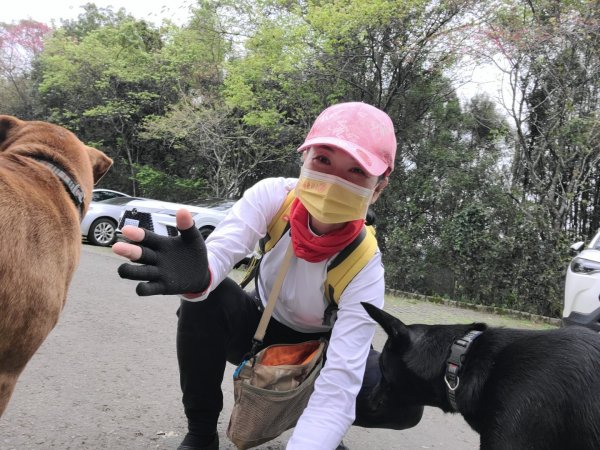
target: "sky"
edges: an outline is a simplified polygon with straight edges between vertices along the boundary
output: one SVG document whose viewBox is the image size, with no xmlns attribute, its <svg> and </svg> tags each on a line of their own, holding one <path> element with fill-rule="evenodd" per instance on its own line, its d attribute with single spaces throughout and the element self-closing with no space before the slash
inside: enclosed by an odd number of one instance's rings
<svg viewBox="0 0 600 450">
<path fill-rule="evenodd" d="M 106 7 L 111 6 L 114 11 L 123 8 L 130 14 L 139 19 L 144 19 L 159 25 L 162 19 L 170 19 L 179 24 L 183 24 L 189 18 L 189 6 L 195 3 L 194 0 L 72 0 L 14 0 L 5 2 L 4 6 L 0 10 L 0 22 L 10 23 L 17 22 L 22 19 L 32 19 L 50 25 L 53 18 L 58 26 L 61 19 L 76 19 L 84 10 L 80 7 L 87 3 L 94 3 L 99 7 Z"/>
<path fill-rule="evenodd" d="M 510 103 L 511 93 L 508 82 L 508 77 L 492 64 L 471 64 L 465 63 L 460 71 L 462 80 L 465 80 L 464 84 L 459 84 L 456 89 L 459 97 L 463 100 L 467 100 L 477 94 L 487 94 L 492 100 L 503 103 Z"/>
</svg>

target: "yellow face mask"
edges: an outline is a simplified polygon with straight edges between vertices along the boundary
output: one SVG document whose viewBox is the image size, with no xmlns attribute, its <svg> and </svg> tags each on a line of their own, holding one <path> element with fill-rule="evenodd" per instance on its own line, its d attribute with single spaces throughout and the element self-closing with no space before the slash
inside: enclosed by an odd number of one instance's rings
<svg viewBox="0 0 600 450">
<path fill-rule="evenodd" d="M 312 217 L 323 223 L 342 223 L 365 218 L 374 190 L 359 186 L 339 177 L 302 168 L 299 180 L 296 186 L 296 195 Z"/>
</svg>

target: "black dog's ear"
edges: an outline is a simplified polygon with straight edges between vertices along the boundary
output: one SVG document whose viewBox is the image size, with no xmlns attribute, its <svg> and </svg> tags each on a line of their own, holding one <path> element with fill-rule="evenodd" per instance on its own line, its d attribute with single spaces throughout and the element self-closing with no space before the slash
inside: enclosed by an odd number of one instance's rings
<svg viewBox="0 0 600 450">
<path fill-rule="evenodd" d="M 371 304 L 362 301 L 361 303 L 367 312 L 384 330 L 390 338 L 393 338 L 396 342 L 400 341 L 402 342 L 410 340 L 409 331 L 408 327 L 404 323 L 394 316 Z"/>
</svg>

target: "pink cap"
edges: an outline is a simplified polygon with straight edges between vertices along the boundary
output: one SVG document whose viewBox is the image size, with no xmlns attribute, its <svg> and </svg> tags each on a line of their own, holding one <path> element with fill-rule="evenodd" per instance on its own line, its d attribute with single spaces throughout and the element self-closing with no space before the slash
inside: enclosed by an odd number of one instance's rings
<svg viewBox="0 0 600 450">
<path fill-rule="evenodd" d="M 386 113 L 375 107 L 361 102 L 339 103 L 327 108 L 318 116 L 306 138 L 305 142 L 297 149 L 301 152 L 315 145 L 323 145 L 342 149 L 355 158 L 364 169 L 371 175 L 378 176 L 393 171 L 397 145 L 392 121 Z"/>
</svg>

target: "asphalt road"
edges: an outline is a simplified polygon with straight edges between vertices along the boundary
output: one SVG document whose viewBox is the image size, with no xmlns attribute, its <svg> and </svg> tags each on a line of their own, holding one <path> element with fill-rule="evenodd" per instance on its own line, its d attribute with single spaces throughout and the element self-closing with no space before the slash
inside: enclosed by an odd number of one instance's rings
<svg viewBox="0 0 600 450">
<path fill-rule="evenodd" d="M 173 296 L 141 298 L 134 293 L 134 282 L 119 279 L 116 269 L 122 261 L 108 249 L 83 245 L 81 261 L 70 289 L 69 299 L 59 323 L 30 362 L 19 380 L 16 390 L 5 414 L 0 420 L 0 450 L 23 449 L 176 449 L 185 433 L 185 418 L 181 409 L 175 348 L 176 312 L 179 300 Z M 435 408 L 426 408 L 422 422 L 410 430 L 398 431 L 351 428 L 343 442 L 353 450 L 424 449 L 435 448 L 466 450 L 479 448 L 479 439 L 459 415 L 445 414 Z M 418 301 L 388 298 L 386 309 L 399 316 L 407 323 L 446 323 L 484 321 L 491 324 L 535 328 L 543 326 L 476 312 Z M 226 396 L 225 407 L 219 426 L 222 449 L 231 450 L 235 448 L 227 439 L 225 432 L 232 403 L 232 366 L 228 365 L 223 385 Z M 264 450 L 284 450 L 290 431 L 279 439 L 257 448 Z M 375 341 L 376 348 L 381 348 L 384 341 L 383 331 L 378 330 Z"/>
</svg>

